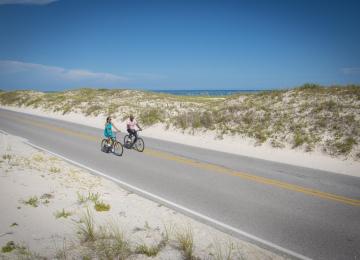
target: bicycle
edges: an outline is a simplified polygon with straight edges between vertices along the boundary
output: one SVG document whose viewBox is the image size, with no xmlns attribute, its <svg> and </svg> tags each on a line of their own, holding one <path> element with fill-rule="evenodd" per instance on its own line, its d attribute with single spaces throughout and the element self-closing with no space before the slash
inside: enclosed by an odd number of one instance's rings
<svg viewBox="0 0 360 260">
<path fill-rule="evenodd" d="M 123 152 L 123 145 L 119 142 L 117 136 L 117 132 L 115 135 L 115 138 L 111 138 L 111 145 L 108 145 L 108 138 L 106 138 L 102 139 L 101 144 L 101 151 L 105 152 L 106 153 L 112 152 L 116 155 L 118 156 L 122 156 Z"/>
<path fill-rule="evenodd" d="M 143 139 L 140 136 L 139 138 L 139 133 L 137 140 L 135 144 L 134 143 L 135 136 L 131 134 L 132 135 L 127 134 L 124 138 L 124 144 L 125 148 L 129 149 L 134 148 L 139 152 L 143 152 L 145 147 Z M 137 133 L 142 130 L 137 130 L 136 133 Z"/>
</svg>

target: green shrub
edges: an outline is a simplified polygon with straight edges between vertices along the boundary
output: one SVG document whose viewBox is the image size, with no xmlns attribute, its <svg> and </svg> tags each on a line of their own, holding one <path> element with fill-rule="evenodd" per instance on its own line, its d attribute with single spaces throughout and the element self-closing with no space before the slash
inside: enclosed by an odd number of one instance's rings
<svg viewBox="0 0 360 260">
<path fill-rule="evenodd" d="M 306 142 L 307 138 L 305 134 L 300 131 L 295 131 L 293 139 L 293 148 L 295 148 L 302 145 Z"/>
<path fill-rule="evenodd" d="M 174 124 L 175 126 L 180 128 L 184 130 L 189 126 L 188 122 L 187 115 L 186 113 L 183 113 L 177 116 L 175 116 L 174 120 Z"/>
<path fill-rule="evenodd" d="M 341 142 L 337 142 L 334 144 L 338 153 L 347 155 L 352 149 L 355 144 L 357 144 L 356 140 L 352 137 L 347 137 Z"/>
<path fill-rule="evenodd" d="M 95 210 L 100 212 L 103 211 L 109 211 L 110 209 L 110 205 L 108 204 L 103 203 L 105 202 L 96 201 L 94 206 Z"/>
<path fill-rule="evenodd" d="M 139 117 L 142 124 L 146 126 L 150 126 L 156 123 L 161 122 L 164 120 L 164 114 L 160 109 L 156 108 L 151 108 L 149 109 L 148 109 L 141 111 Z"/>
<path fill-rule="evenodd" d="M 207 129 L 212 129 L 214 126 L 214 120 L 211 113 L 206 111 L 202 113 L 200 118 L 200 122 L 203 127 Z"/>
<path fill-rule="evenodd" d="M 3 246 L 1 251 L 4 253 L 7 253 L 13 251 L 16 247 L 15 243 L 13 241 L 9 241 L 5 246 Z"/>
<path fill-rule="evenodd" d="M 149 257 L 153 257 L 157 255 L 161 249 L 162 248 L 157 245 L 148 246 L 145 244 L 139 244 L 135 249 L 135 253 L 138 254 L 143 254 Z"/>
<path fill-rule="evenodd" d="M 37 196 L 32 196 L 34 197 L 30 197 L 27 201 L 24 201 L 24 204 L 29 205 L 33 207 L 38 207 L 39 200 Z"/>
<path fill-rule="evenodd" d="M 85 115 L 88 116 L 94 114 L 94 115 L 98 115 L 102 109 L 102 106 L 98 105 L 93 105 L 89 107 L 88 107 L 85 112 Z"/>
<path fill-rule="evenodd" d="M 300 90 L 315 90 L 323 88 L 320 85 L 312 83 L 306 83 L 301 86 L 296 89 Z"/>
</svg>

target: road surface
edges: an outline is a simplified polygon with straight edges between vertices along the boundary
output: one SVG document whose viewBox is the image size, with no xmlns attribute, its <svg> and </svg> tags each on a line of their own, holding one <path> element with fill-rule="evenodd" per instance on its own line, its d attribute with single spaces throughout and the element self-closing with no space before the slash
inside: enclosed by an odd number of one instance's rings
<svg viewBox="0 0 360 260">
<path fill-rule="evenodd" d="M 100 152 L 100 142 L 103 130 L 77 124 L 0 109 L 0 129 L 12 134 L 26 138 L 29 142 L 84 165 L 118 180 L 171 202 L 158 201 L 226 232 L 268 248 L 270 243 L 280 246 L 275 252 L 282 253 L 281 248 L 297 254 L 314 259 L 360 259 L 360 178 L 289 165 L 209 150 L 144 137 L 146 150 L 142 153 L 125 149 L 122 157 Z"/>
</svg>

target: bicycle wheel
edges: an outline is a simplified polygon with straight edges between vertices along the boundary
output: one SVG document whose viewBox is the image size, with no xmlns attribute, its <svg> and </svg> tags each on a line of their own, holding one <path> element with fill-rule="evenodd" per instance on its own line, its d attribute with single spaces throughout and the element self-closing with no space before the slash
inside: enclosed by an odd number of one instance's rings
<svg viewBox="0 0 360 260">
<path fill-rule="evenodd" d="M 107 142 L 106 138 L 105 140 L 104 138 L 101 143 L 101 151 L 104 152 L 108 152 L 108 150 L 106 146 Z"/>
<path fill-rule="evenodd" d="M 130 135 L 125 135 L 124 140 L 124 145 L 126 148 L 130 148 L 129 147 L 132 141 L 130 137 L 128 136 Z"/>
<path fill-rule="evenodd" d="M 121 143 L 119 142 L 115 142 L 114 145 L 114 154 L 118 156 L 121 156 L 123 153 L 123 147 Z"/>
<path fill-rule="evenodd" d="M 140 152 L 143 152 L 144 148 L 144 142 L 142 138 L 138 138 L 136 143 L 135 145 L 135 149 Z"/>
</svg>

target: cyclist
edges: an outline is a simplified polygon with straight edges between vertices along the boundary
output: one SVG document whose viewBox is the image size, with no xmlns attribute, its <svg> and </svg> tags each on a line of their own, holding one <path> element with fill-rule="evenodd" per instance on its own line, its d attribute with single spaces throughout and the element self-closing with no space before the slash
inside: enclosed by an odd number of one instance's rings
<svg viewBox="0 0 360 260">
<path fill-rule="evenodd" d="M 109 115 L 106 120 L 104 132 L 104 136 L 107 138 L 107 142 L 108 146 L 112 146 L 113 142 L 115 139 L 115 135 L 112 130 L 112 126 L 113 127 L 119 132 L 121 131 L 111 122 L 112 119 Z"/>
<path fill-rule="evenodd" d="M 133 134 L 135 137 L 134 141 L 131 145 L 131 147 L 135 144 L 138 138 L 136 128 L 134 127 L 136 127 L 141 131 L 142 129 L 137 122 L 132 114 L 131 114 L 129 118 L 126 123 L 127 129 L 127 131 L 129 134 L 130 139 Z"/>
</svg>

